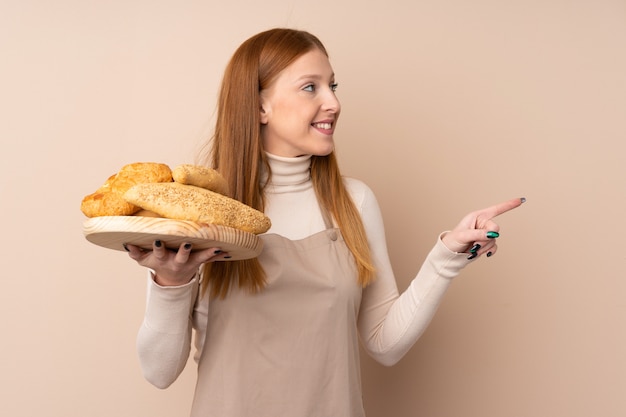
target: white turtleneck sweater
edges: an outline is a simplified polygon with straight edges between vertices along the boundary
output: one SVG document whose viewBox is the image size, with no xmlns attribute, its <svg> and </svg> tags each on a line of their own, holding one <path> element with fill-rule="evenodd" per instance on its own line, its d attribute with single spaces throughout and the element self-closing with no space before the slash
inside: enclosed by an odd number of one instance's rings
<svg viewBox="0 0 626 417">
<path fill-rule="evenodd" d="M 383 222 L 380 210 L 374 194 L 363 182 L 346 177 L 345 184 L 362 217 L 376 270 L 376 276 L 373 282 L 363 290 L 357 326 L 363 347 L 368 354 L 383 365 L 392 365 L 401 359 L 427 327 L 452 279 L 468 264 L 467 255 L 452 252 L 438 239 L 415 278 L 403 293 L 399 294 L 387 251 Z M 145 377 L 157 387 L 166 388 L 176 379 L 186 364 L 190 353 L 192 329 L 196 330 L 194 359 L 199 360 L 205 339 L 207 314 L 210 304 L 206 299 L 196 299 L 198 283 L 196 278 L 186 285 L 174 287 L 161 287 L 150 278 L 145 318 L 139 332 L 137 342 L 139 357 Z M 310 156 L 286 158 L 268 154 L 272 174 L 271 181 L 266 190 L 267 200 L 265 214 L 273 221 L 269 232 L 294 240 L 306 238 L 326 228 L 309 176 Z"/>
</svg>

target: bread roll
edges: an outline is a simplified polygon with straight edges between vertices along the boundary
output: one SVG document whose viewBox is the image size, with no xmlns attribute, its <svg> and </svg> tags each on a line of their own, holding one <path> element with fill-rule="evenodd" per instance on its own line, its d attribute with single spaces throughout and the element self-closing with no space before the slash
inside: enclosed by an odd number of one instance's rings
<svg viewBox="0 0 626 417">
<path fill-rule="evenodd" d="M 204 188 L 218 193 L 224 195 L 228 195 L 228 184 L 218 171 L 211 168 L 189 164 L 184 164 L 176 167 L 172 172 L 172 176 L 175 181 L 180 183 Z"/>
<path fill-rule="evenodd" d="M 127 215 L 131 214 L 139 208 L 125 201 L 122 194 L 117 194 L 112 191 L 113 182 L 117 174 L 114 174 L 108 178 L 104 184 L 93 193 L 84 197 L 81 203 L 81 211 L 88 217 L 93 217 L 111 215 Z"/>
<path fill-rule="evenodd" d="M 215 192 L 196 186 L 181 184 L 176 182 L 168 183 L 149 183 L 136 185 L 129 189 L 124 195 L 125 200 L 146 210 L 154 212 L 163 217 L 172 219 L 193 221 L 198 223 L 215 224 L 230 227 L 251 233 L 258 234 L 266 232 L 271 226 L 270 219 L 261 212 L 238 201 Z"/>
<path fill-rule="evenodd" d="M 98 188 L 95 192 L 84 197 L 81 203 L 81 211 L 88 217 L 111 216 L 118 216 L 131 215 L 139 211 L 141 208 L 126 201 L 123 197 L 124 193 L 133 186 L 140 183 L 161 182 L 171 182 L 172 178 L 171 169 L 165 164 L 150 162 L 138 162 L 124 165 L 118 173 L 110 176 L 102 186 Z"/>
</svg>

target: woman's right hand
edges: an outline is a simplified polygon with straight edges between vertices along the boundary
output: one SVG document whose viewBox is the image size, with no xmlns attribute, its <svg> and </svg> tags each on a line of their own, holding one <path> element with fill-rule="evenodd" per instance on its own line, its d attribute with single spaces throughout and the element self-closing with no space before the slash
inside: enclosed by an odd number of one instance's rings
<svg viewBox="0 0 626 417">
<path fill-rule="evenodd" d="M 177 251 L 166 248 L 164 243 L 159 240 L 153 241 L 153 250 L 146 250 L 134 245 L 128 244 L 124 245 L 130 256 L 133 259 L 140 265 L 152 269 L 155 273 L 155 281 L 158 285 L 165 286 L 177 286 L 186 284 L 193 278 L 202 264 L 207 262 L 211 262 L 222 259 L 228 259 L 229 256 L 227 252 L 223 252 L 218 248 L 211 248 L 193 252 L 191 243 L 182 243 Z"/>
</svg>

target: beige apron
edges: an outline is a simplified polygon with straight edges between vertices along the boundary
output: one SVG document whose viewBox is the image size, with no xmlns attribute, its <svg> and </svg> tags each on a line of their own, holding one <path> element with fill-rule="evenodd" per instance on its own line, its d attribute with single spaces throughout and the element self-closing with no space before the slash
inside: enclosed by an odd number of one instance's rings
<svg viewBox="0 0 626 417">
<path fill-rule="evenodd" d="M 192 411 L 192 417 L 364 417 L 361 395 L 358 340 L 356 326 L 362 290 L 358 283 L 353 259 L 338 229 L 329 229 L 300 240 L 292 241 L 276 234 L 263 235 L 264 249 L 259 258 L 267 274 L 268 280 L 266 289 L 257 295 L 233 289 L 226 299 L 210 300 L 206 339 L 198 367 L 198 379 Z"/>
</svg>

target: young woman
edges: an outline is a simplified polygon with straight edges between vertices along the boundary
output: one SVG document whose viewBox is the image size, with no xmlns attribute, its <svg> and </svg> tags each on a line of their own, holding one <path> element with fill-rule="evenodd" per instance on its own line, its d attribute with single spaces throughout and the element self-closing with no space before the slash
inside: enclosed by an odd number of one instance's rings
<svg viewBox="0 0 626 417">
<path fill-rule="evenodd" d="M 419 272 L 405 292 L 399 294 L 387 252 L 382 217 L 374 194 L 363 182 L 341 176 L 334 153 L 333 134 L 342 108 L 334 93 L 337 85 L 325 48 L 317 38 L 307 32 L 276 28 L 251 37 L 238 48 L 226 69 L 219 100 L 217 120 L 208 164 L 221 172 L 229 183 L 232 197 L 262 211 L 272 220 L 272 228 L 261 237 L 265 248 L 256 260 L 226 261 L 227 254 L 216 248 L 194 252 L 190 244 L 183 244 L 177 252 L 164 249 L 163 242 L 155 242 L 152 252 L 128 245 L 130 257 L 152 270 L 145 319 L 138 336 L 139 356 L 146 378 L 157 387 L 166 388 L 179 376 L 190 354 L 192 333 L 195 329 L 195 359 L 198 365 L 198 378 L 192 410 L 192 416 L 259 417 L 363 416 L 359 363 L 359 340 L 370 355 L 384 365 L 393 365 L 406 353 L 426 328 L 451 280 L 472 260 L 495 253 L 499 227 L 491 218 L 519 206 L 524 199 L 515 199 L 467 215 L 455 228 L 439 236 Z"/>
</svg>

